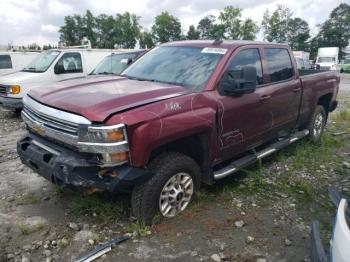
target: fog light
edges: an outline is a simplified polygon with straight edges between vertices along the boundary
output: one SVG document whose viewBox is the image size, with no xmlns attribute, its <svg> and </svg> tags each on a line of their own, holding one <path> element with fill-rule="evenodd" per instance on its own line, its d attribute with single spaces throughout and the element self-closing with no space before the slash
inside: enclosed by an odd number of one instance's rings
<svg viewBox="0 0 350 262">
<path fill-rule="evenodd" d="M 9 92 L 12 94 L 19 94 L 21 91 L 21 87 L 18 85 L 14 85 L 10 87 Z"/>
<path fill-rule="evenodd" d="M 128 158 L 128 156 L 127 152 L 120 152 L 118 153 L 113 153 L 109 154 L 110 156 L 111 162 L 117 163 L 121 162 L 125 162 Z"/>
</svg>

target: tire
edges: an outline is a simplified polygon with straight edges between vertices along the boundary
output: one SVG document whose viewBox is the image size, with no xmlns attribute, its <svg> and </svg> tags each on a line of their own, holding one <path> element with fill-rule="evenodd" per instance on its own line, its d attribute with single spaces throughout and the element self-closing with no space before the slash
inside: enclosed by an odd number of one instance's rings
<svg viewBox="0 0 350 262">
<path fill-rule="evenodd" d="M 148 168 L 156 173 L 154 177 L 144 184 L 135 187 L 132 192 L 131 199 L 131 204 L 133 215 L 140 221 L 148 225 L 152 224 L 154 217 L 158 217 L 162 219 L 165 217 L 173 217 L 185 210 L 188 205 L 193 199 L 200 186 L 200 169 L 196 162 L 191 158 L 183 154 L 175 152 L 169 152 L 163 154 L 151 161 Z M 161 211 L 161 206 L 166 207 L 165 210 Z M 168 213 L 164 212 L 170 207 L 171 208 Z M 161 198 L 161 193 L 164 196 Z"/>
<path fill-rule="evenodd" d="M 322 106 L 318 105 L 315 110 L 313 114 L 312 118 L 307 128 L 309 131 L 309 135 L 308 137 L 310 141 L 315 142 L 315 143 L 320 141 L 322 135 L 327 121 L 327 114 L 325 108 Z"/>
</svg>

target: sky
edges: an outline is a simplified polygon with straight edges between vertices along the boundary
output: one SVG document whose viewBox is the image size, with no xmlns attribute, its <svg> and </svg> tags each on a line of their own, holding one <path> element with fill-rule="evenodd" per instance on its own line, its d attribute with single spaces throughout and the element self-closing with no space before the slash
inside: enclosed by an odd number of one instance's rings
<svg viewBox="0 0 350 262">
<path fill-rule="evenodd" d="M 291 9 L 294 16 L 300 17 L 308 22 L 311 30 L 311 35 L 316 35 L 318 30 L 317 25 L 325 21 L 328 18 L 330 11 L 341 3 L 346 3 L 350 4 L 350 0 L 248 0 L 162 0 L 75 0 L 0 0 L 0 8 L 1 12 L 0 21 L 0 45 L 6 45 L 11 42 L 14 45 L 27 45 L 33 43 L 37 43 L 41 45 L 50 43 L 57 44 L 59 37 L 58 29 L 63 25 L 65 15 L 82 14 L 88 9 L 95 15 L 103 14 L 113 15 L 117 13 L 123 13 L 127 11 L 141 16 L 140 24 L 147 29 L 151 27 L 155 16 L 163 11 L 168 11 L 181 20 L 183 33 L 185 33 L 191 24 L 197 25 L 201 18 L 207 15 L 213 15 L 217 16 L 224 7 L 230 5 L 243 9 L 242 18 L 251 18 L 260 25 L 264 13 L 267 9 L 273 12 L 276 8 L 276 4 L 281 4 Z M 257 38 L 262 38 L 261 33 Z"/>
</svg>

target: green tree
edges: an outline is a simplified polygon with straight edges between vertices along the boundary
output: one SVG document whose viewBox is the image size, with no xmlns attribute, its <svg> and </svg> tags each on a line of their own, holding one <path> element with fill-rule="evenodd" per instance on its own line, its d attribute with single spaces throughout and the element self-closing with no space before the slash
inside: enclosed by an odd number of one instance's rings
<svg viewBox="0 0 350 262">
<path fill-rule="evenodd" d="M 166 11 L 164 12 L 163 12 L 159 15 L 155 17 L 155 21 L 153 26 L 152 27 L 152 31 L 153 39 L 157 42 L 163 43 L 166 42 L 180 40 L 181 38 L 181 24 L 179 20 Z"/>
<path fill-rule="evenodd" d="M 60 40 L 68 45 L 76 45 L 79 43 L 79 39 L 76 39 L 76 32 L 77 28 L 75 19 L 71 16 L 66 16 L 64 19 L 64 24 L 59 30 L 60 36 Z"/>
<path fill-rule="evenodd" d="M 117 14 L 116 19 L 115 17 L 114 32 L 115 32 L 114 37 L 115 44 L 122 48 L 134 48 L 139 37 L 140 33 L 139 17 L 134 14 L 130 14 L 129 12 L 125 12 L 124 14 Z"/>
<path fill-rule="evenodd" d="M 200 35 L 200 34 L 198 30 L 197 31 L 194 25 L 190 25 L 189 28 L 188 32 L 187 33 L 186 39 L 191 40 L 195 40 L 199 39 Z"/>
<path fill-rule="evenodd" d="M 290 47 L 294 50 L 307 51 L 309 50 L 309 45 L 308 41 L 310 37 L 310 31 L 308 23 L 304 20 L 298 17 L 294 18 L 292 16 L 292 12 L 286 7 L 278 5 L 276 10 L 271 14 L 267 11 L 265 12 L 263 18 L 262 27 L 265 39 L 270 42 L 274 41 L 280 43 L 288 43 Z"/>
<path fill-rule="evenodd" d="M 101 48 L 114 48 L 114 36 L 115 34 L 114 29 L 114 25 L 115 21 L 113 17 L 114 16 L 108 16 L 104 14 L 102 14 L 97 17 L 96 18 L 96 47 Z"/>
<path fill-rule="evenodd" d="M 259 31 L 259 27 L 258 26 L 252 19 L 248 18 L 249 19 L 246 19 L 241 27 L 241 33 L 240 38 L 243 40 L 255 40 L 257 32 Z"/>
<path fill-rule="evenodd" d="M 276 10 L 270 16 L 269 11 L 265 11 L 263 18 L 262 25 L 264 36 L 265 39 L 270 42 L 274 41 L 277 42 L 282 43 L 287 42 L 287 36 L 288 26 L 289 22 L 291 19 L 292 14 L 289 8 L 279 5 L 278 5 Z"/>
<path fill-rule="evenodd" d="M 241 22 L 242 22 L 240 18 L 241 16 L 241 9 L 233 7 L 234 6 L 226 6 L 223 11 L 220 12 L 219 19 L 222 25 L 224 25 L 227 37 L 227 38 L 232 39 L 240 39 L 241 37 Z"/>
<path fill-rule="evenodd" d="M 292 18 L 289 23 L 288 26 L 287 37 L 287 41 L 290 46 L 292 50 L 300 50 L 305 51 L 309 50 L 309 45 L 308 40 L 310 37 L 310 30 L 308 24 L 305 20 L 303 20 L 300 18 Z"/>
<path fill-rule="evenodd" d="M 146 31 L 140 33 L 139 43 L 141 48 L 145 49 L 149 48 L 153 48 L 155 45 L 152 38 L 152 34 L 148 32 L 144 32 Z"/>
<path fill-rule="evenodd" d="M 95 34 L 96 26 L 96 20 L 91 11 L 87 10 L 83 18 L 82 19 L 83 26 L 82 31 L 82 35 L 80 41 L 83 37 L 87 37 L 91 42 L 91 45 L 95 47 L 96 45 L 96 32 Z"/>
<path fill-rule="evenodd" d="M 311 42 L 316 45 L 313 46 L 312 53 L 316 53 L 318 47 L 336 47 L 343 48 L 347 46 L 349 42 L 350 36 L 350 5 L 343 3 L 333 9 L 328 19 L 324 23 L 320 25 L 320 30 L 318 34 Z"/>
<path fill-rule="evenodd" d="M 200 20 L 197 27 L 197 31 L 199 32 L 200 38 L 201 39 L 212 39 L 216 37 L 213 37 L 214 29 L 214 25 L 216 21 L 216 20 L 215 16 L 211 15 L 208 15 Z"/>
</svg>

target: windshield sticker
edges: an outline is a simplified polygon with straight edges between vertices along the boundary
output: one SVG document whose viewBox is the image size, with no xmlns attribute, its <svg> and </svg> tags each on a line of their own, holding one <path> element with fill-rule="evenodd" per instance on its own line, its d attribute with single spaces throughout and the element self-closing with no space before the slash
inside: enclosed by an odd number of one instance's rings
<svg viewBox="0 0 350 262">
<path fill-rule="evenodd" d="M 219 54 L 223 54 L 224 55 L 227 51 L 227 49 L 223 48 L 205 48 L 200 52 L 205 53 Z"/>
</svg>

